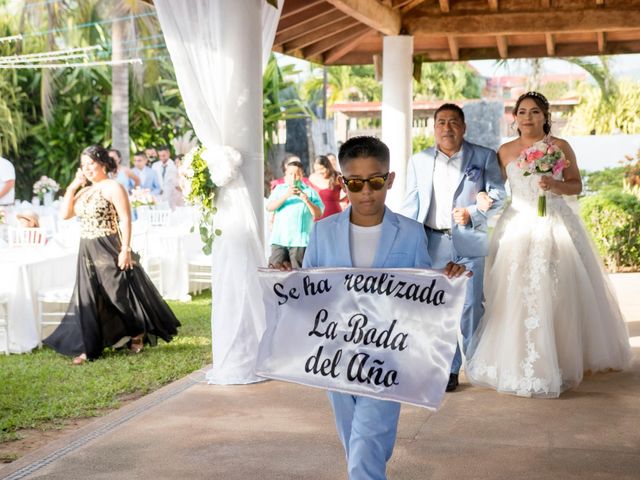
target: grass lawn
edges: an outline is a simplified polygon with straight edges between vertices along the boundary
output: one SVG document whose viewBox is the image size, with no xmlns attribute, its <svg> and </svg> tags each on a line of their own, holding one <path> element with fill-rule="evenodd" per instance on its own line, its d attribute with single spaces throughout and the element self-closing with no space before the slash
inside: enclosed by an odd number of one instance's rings
<svg viewBox="0 0 640 480">
<path fill-rule="evenodd" d="M 0 356 L 0 443 L 12 440 L 18 437 L 16 431 L 23 428 L 39 428 L 54 425 L 64 419 L 101 415 L 107 409 L 117 408 L 122 396 L 134 393 L 146 394 L 172 381 L 179 379 L 211 362 L 210 292 L 206 292 L 189 303 L 168 302 L 182 324 L 177 337 L 169 344 L 159 340 L 158 347 L 146 348 L 140 355 L 132 355 L 122 351 L 107 351 L 101 359 L 79 366 L 72 366 L 70 358 L 60 355 L 48 348 L 36 349 L 30 354 Z"/>
</svg>

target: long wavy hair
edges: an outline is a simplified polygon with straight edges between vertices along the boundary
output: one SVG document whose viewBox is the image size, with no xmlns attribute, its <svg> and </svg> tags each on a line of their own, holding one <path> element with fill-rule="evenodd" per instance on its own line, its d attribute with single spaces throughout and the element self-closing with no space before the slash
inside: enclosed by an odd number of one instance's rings
<svg viewBox="0 0 640 480">
<path fill-rule="evenodd" d="M 326 155 L 318 155 L 314 161 L 314 165 L 318 164 L 326 168 L 330 172 L 329 183 L 329 187 L 332 188 L 337 184 L 337 179 L 338 175 L 331 162 Z"/>
<path fill-rule="evenodd" d="M 543 128 L 544 133 L 548 135 L 550 133 L 551 129 L 550 107 L 549 102 L 543 94 L 534 91 L 530 91 L 521 95 L 516 101 L 513 112 L 514 122 L 514 126 L 516 123 L 517 112 L 522 101 L 528 98 L 534 101 L 538 107 L 542 110 L 545 118 L 545 122 Z M 521 135 L 520 129 L 517 129 L 518 134 Z"/>
</svg>

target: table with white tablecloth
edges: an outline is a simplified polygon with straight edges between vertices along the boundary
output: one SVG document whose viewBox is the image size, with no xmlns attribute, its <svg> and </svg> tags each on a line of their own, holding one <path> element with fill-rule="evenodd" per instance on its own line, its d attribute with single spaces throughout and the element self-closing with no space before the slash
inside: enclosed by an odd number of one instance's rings
<svg viewBox="0 0 640 480">
<path fill-rule="evenodd" d="M 202 251 L 202 241 L 197 231 L 191 233 L 189 225 L 165 226 L 150 226 L 140 222 L 133 222 L 133 238 L 132 245 L 133 249 L 150 258 L 159 259 L 161 263 L 162 289 L 162 295 L 166 299 L 186 301 L 190 300 L 189 289 L 189 261 L 198 258 L 204 258 Z M 140 233 L 144 230 L 146 238 L 141 242 Z"/>
<path fill-rule="evenodd" d="M 11 353 L 20 353 L 29 352 L 38 345 L 39 341 L 37 331 L 37 294 L 40 289 L 73 287 L 76 275 L 77 250 L 73 250 L 60 248 L 55 245 L 41 247 L 26 247 L 0 248 L 0 292 L 5 294 L 8 298 L 8 313 L 9 349 Z"/>
</svg>

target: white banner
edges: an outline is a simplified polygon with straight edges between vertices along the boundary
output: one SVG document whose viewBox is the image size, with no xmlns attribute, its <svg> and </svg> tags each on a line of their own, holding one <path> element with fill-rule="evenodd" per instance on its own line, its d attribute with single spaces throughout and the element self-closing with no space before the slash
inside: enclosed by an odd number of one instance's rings
<svg viewBox="0 0 640 480">
<path fill-rule="evenodd" d="M 266 312 L 267 329 L 260 343 L 256 371 L 260 376 L 343 392 L 402 402 L 433 409 L 438 407 L 444 394 L 456 345 L 459 323 L 465 296 L 467 277 L 451 279 L 434 270 L 326 268 L 285 272 L 263 269 L 259 272 Z"/>
</svg>

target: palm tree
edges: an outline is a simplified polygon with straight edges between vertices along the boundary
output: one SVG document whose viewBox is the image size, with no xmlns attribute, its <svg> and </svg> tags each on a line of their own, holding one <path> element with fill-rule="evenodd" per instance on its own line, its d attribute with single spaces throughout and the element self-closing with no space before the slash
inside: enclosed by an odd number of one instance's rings
<svg viewBox="0 0 640 480">
<path fill-rule="evenodd" d="M 114 0 L 107 10 L 108 14 L 116 19 L 112 22 L 111 37 L 112 60 L 117 61 L 125 59 L 125 45 L 130 44 L 135 45 L 130 50 L 137 51 L 139 45 L 137 33 L 139 29 L 148 33 L 161 31 L 156 20 L 155 23 L 148 14 L 155 10 L 150 4 L 141 0 Z M 129 64 L 112 64 L 112 146 L 120 151 L 122 155 L 122 163 L 129 165 L 130 140 L 129 133 Z M 142 86 L 142 72 L 139 68 L 134 70 L 134 76 L 137 86 Z M 138 15 L 144 15 L 136 19 L 130 18 Z"/>
</svg>

